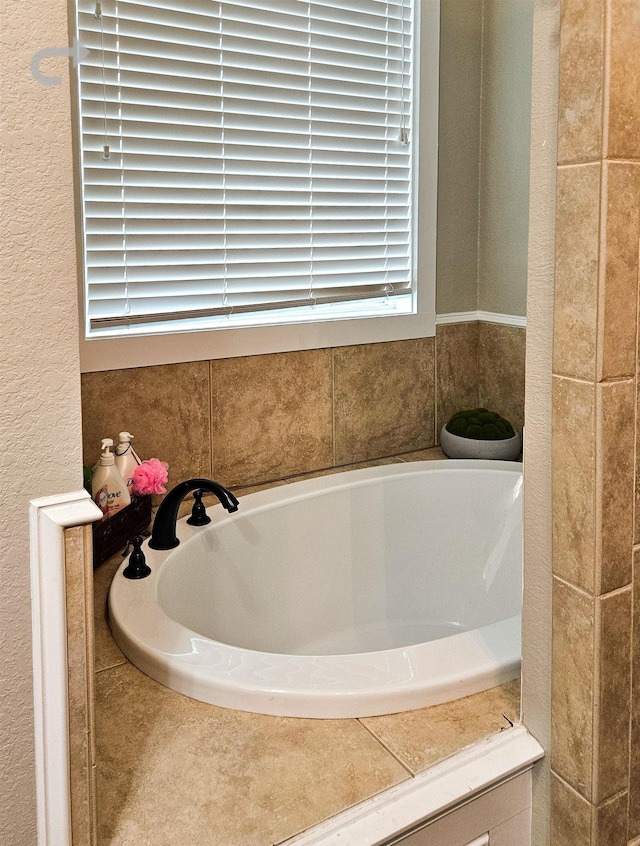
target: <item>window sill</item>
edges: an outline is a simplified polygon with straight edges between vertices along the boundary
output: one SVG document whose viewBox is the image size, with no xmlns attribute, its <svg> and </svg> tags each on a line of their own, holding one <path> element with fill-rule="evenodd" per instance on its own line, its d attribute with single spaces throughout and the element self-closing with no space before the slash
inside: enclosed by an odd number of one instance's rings
<svg viewBox="0 0 640 846">
<path fill-rule="evenodd" d="M 80 340 L 81 372 L 90 372 L 235 357 L 401 340 L 435 336 L 435 311 L 425 311 L 420 314 L 296 324 L 201 332 L 190 332 L 161 335 L 135 336 L 128 338 Z"/>
</svg>

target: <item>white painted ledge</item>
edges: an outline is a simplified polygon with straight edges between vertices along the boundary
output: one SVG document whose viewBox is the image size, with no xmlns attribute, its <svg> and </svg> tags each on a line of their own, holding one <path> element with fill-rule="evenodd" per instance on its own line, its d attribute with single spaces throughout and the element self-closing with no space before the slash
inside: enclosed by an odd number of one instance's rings
<svg viewBox="0 0 640 846">
<path fill-rule="evenodd" d="M 484 311 L 469 311 L 471 312 L 451 313 L 440 314 L 436 315 L 436 326 L 472 322 L 485 322 L 524 328 L 526 327 L 527 320 L 525 316 L 503 314 Z"/>
<path fill-rule="evenodd" d="M 494 787 L 530 769 L 544 754 L 542 747 L 521 724 L 511 729 L 489 736 L 423 772 L 377 795 L 286 841 L 287 846 L 377 846 L 403 831 L 436 819 L 457 806 L 468 802 Z"/>
<path fill-rule="evenodd" d="M 70 806 L 66 602 L 64 528 L 92 523 L 102 514 L 85 490 L 33 500 L 30 504 L 30 552 L 34 697 L 34 717 L 38 846 L 71 846 L 71 821 Z"/>
</svg>

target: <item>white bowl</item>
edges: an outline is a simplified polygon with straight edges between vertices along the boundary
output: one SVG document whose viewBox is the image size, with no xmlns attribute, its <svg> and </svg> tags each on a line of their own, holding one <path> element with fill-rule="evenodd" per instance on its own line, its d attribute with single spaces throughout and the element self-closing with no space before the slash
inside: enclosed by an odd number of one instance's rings
<svg viewBox="0 0 640 846">
<path fill-rule="evenodd" d="M 473 439 L 459 436 L 447 431 L 446 425 L 441 428 L 440 439 L 440 444 L 445 454 L 450 458 L 512 460 L 517 459 L 521 451 L 521 437 L 518 431 L 512 438 L 497 440 Z"/>
</svg>

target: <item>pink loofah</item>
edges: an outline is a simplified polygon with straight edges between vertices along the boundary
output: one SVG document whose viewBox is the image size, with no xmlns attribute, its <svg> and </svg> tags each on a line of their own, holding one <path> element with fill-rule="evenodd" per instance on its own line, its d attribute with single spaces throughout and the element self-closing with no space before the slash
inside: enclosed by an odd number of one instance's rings
<svg viewBox="0 0 640 846">
<path fill-rule="evenodd" d="M 132 475 L 132 487 L 133 493 L 139 496 L 154 494 L 163 494 L 167 492 L 164 486 L 168 478 L 168 464 L 155 458 L 152 458 L 144 461 L 136 467 Z"/>
</svg>

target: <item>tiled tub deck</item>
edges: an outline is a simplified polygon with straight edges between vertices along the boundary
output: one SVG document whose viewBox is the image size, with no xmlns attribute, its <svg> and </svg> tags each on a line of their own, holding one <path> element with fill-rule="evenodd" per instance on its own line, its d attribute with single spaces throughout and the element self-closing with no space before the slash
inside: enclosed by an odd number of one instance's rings
<svg viewBox="0 0 640 846">
<path fill-rule="evenodd" d="M 162 686 L 139 672 L 121 653 L 111 637 L 105 618 L 107 588 L 121 560 L 118 554 L 95 572 L 98 844 L 106 846 L 274 846 L 354 804 L 407 779 L 491 733 L 507 730 L 519 715 L 519 682 L 513 682 L 451 703 L 403 713 L 364 719 L 320 720 L 281 718 L 225 709 L 196 701 Z M 437 448 L 365 465 L 445 457 Z M 256 488 L 235 491 L 239 496 Z"/>
</svg>

